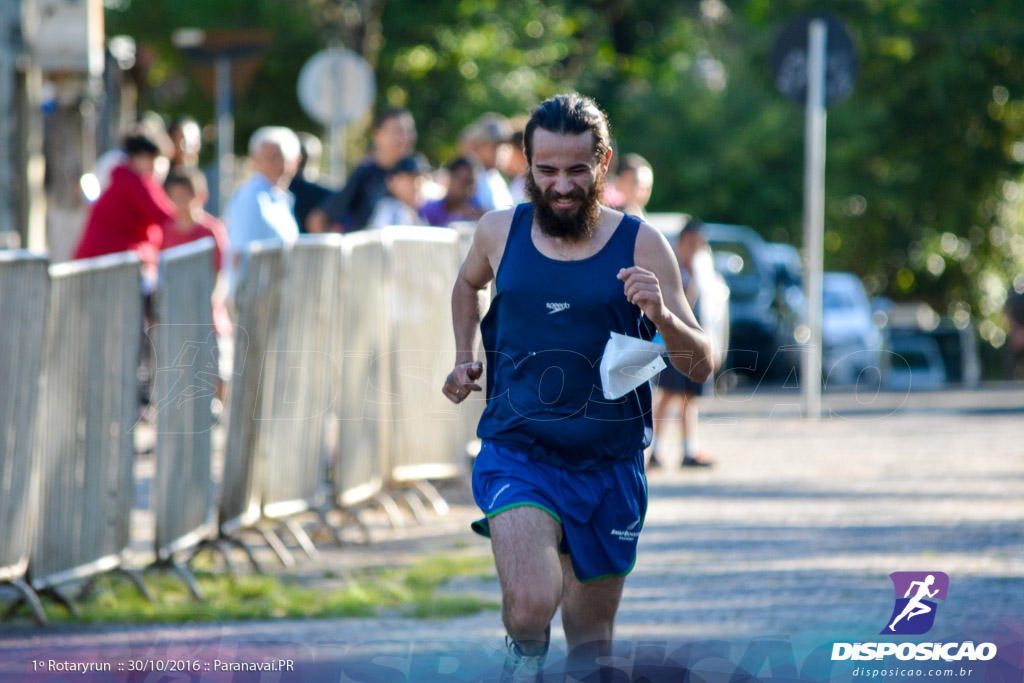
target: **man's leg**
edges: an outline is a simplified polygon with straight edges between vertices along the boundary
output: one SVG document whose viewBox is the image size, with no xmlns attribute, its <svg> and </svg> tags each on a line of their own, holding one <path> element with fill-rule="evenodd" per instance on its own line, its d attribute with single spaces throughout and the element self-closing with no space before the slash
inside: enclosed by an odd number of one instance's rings
<svg viewBox="0 0 1024 683">
<path fill-rule="evenodd" d="M 684 456 L 696 456 L 698 448 L 697 417 L 697 411 L 693 399 L 693 394 L 685 391 L 681 396 L 681 429 L 684 448 Z"/>
<path fill-rule="evenodd" d="M 489 519 L 493 553 L 502 591 L 502 618 L 509 636 L 518 643 L 523 654 L 538 654 L 545 651 L 548 639 L 547 630 L 562 598 L 563 575 L 558 550 L 562 532 L 558 521 L 545 511 L 533 506 L 521 506 L 504 511 Z"/>
<path fill-rule="evenodd" d="M 664 443 L 664 433 L 667 428 L 666 419 L 669 409 L 674 402 L 675 393 L 665 389 L 660 389 L 656 392 L 653 409 L 654 413 L 652 423 L 653 431 L 651 455 L 647 465 L 648 469 L 655 469 L 661 466 L 661 458 L 665 458 L 663 454 L 658 458 L 658 450 L 659 440 Z"/>
<path fill-rule="evenodd" d="M 712 465 L 712 461 L 705 459 L 700 453 L 698 434 L 698 412 L 695 401 L 695 394 L 685 391 L 682 395 L 681 420 L 681 426 L 683 434 L 683 458 L 682 465 L 688 467 L 706 467 Z"/>
<path fill-rule="evenodd" d="M 597 657 L 610 654 L 614 620 L 618 607 L 626 577 L 614 577 L 583 583 L 576 578 L 569 555 L 561 555 L 562 577 L 562 619 L 569 654 L 566 671 L 586 671 L 594 668 Z"/>
</svg>

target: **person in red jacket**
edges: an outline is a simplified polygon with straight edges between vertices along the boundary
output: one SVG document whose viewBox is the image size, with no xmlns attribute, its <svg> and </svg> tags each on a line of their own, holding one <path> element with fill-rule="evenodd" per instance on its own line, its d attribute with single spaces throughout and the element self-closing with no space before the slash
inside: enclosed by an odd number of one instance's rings
<svg viewBox="0 0 1024 683">
<path fill-rule="evenodd" d="M 140 419 L 151 419 L 146 407 L 150 402 L 151 380 L 155 370 L 153 352 L 145 331 L 154 321 L 151 294 L 156 285 L 164 226 L 171 226 L 175 220 L 176 208 L 161 185 L 169 164 L 168 157 L 171 145 L 165 133 L 139 123 L 127 133 L 121 146 L 126 159 L 112 170 L 109 185 L 93 206 L 73 258 L 81 259 L 128 251 L 136 251 L 142 261 L 141 293 L 143 298 L 144 327 L 141 332 L 140 367 L 138 372 L 139 386 Z"/>
<path fill-rule="evenodd" d="M 131 130 L 124 139 L 122 147 L 128 158 L 112 170 L 110 185 L 93 206 L 73 258 L 80 259 L 127 251 L 137 251 L 145 266 L 155 269 L 158 264 L 164 226 L 173 223 L 177 209 L 160 184 L 168 164 L 166 151 L 169 147 L 166 136 L 139 126 Z"/>
</svg>

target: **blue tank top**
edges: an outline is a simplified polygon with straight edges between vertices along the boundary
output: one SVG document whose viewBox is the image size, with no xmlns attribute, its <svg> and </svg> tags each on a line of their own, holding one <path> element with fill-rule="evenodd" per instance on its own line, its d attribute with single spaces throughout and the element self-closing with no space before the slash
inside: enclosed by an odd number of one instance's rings
<svg viewBox="0 0 1024 683">
<path fill-rule="evenodd" d="M 599 252 L 578 261 L 560 261 L 540 254 L 531 237 L 533 204 L 517 206 L 496 277 L 496 294 L 480 327 L 486 352 L 487 404 L 477 430 L 478 437 L 524 453 L 538 460 L 570 470 L 597 469 L 638 454 L 651 440 L 651 388 L 646 383 L 618 400 L 606 400 L 603 394 L 598 366 L 611 331 L 650 340 L 656 329 L 625 296 L 618 269 L 634 266 L 634 248 L 640 220 L 627 214 Z"/>
</svg>

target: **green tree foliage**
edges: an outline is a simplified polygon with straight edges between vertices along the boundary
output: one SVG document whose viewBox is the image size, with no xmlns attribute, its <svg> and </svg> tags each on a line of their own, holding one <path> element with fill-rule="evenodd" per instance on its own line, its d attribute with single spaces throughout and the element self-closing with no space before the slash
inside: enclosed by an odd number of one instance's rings
<svg viewBox="0 0 1024 683">
<path fill-rule="evenodd" d="M 145 3 L 123 0 L 108 12 L 108 31 L 128 33 L 152 47 L 160 78 L 188 72 L 168 39 L 176 27 L 272 27 L 275 37 L 259 77 L 238 108 L 238 139 L 268 121 L 314 130 L 297 105 L 293 82 L 304 60 L 326 45 L 346 44 L 376 64 L 379 102 L 409 106 L 419 123 L 421 148 L 437 163 L 455 155 L 459 130 L 485 110 L 524 115 L 546 96 L 572 88 L 595 97 L 609 113 L 620 150 L 644 154 L 655 168 L 654 211 L 685 211 L 708 220 L 749 224 L 768 238 L 801 245 L 804 111 L 775 92 L 769 66 L 775 39 L 788 20 L 822 6 L 809 0 L 705 0 L 683 4 L 672 0 L 523 0 L 457 0 L 441 3 L 374 0 L 153 0 Z M 1024 20 L 1015 2 L 962 3 L 895 0 L 843 0 L 827 5 L 848 27 L 859 52 L 860 72 L 852 95 L 829 111 L 826 189 L 826 269 L 855 271 L 874 294 L 924 300 L 963 323 L 972 315 L 984 338 L 997 347 L 1003 343 L 1000 308 L 1012 281 L 1024 292 L 1024 185 Z M 209 120 L 212 105 L 193 84 L 185 97 L 142 100 L 165 110 L 186 108 Z"/>
</svg>

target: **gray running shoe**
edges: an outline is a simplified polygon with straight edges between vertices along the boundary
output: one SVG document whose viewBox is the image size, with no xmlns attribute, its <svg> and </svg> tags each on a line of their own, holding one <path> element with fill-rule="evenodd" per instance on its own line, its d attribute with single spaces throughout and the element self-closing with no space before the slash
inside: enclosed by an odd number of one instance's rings
<svg viewBox="0 0 1024 683">
<path fill-rule="evenodd" d="M 538 681 L 542 680 L 540 675 L 543 669 L 550 642 L 550 625 L 545 632 L 545 641 L 543 651 L 537 654 L 528 655 L 523 653 L 518 642 L 506 636 L 507 652 L 506 658 L 499 683 L 522 683 Z"/>
</svg>

